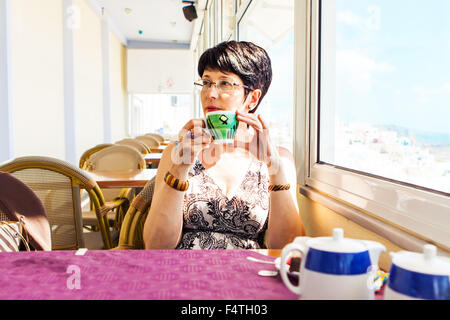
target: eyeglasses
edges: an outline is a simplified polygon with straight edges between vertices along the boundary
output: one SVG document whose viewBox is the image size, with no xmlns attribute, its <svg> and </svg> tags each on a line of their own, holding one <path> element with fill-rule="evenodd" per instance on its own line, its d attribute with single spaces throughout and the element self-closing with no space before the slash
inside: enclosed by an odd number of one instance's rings
<svg viewBox="0 0 450 320">
<path fill-rule="evenodd" d="M 211 81 L 205 80 L 199 80 L 195 82 L 194 83 L 195 86 L 203 91 L 206 91 L 214 84 L 217 89 L 218 93 L 228 93 L 233 91 L 235 87 L 242 87 L 245 89 L 250 90 L 250 88 L 249 87 L 242 84 L 234 83 L 225 80 L 221 80 L 216 83 Z"/>
</svg>

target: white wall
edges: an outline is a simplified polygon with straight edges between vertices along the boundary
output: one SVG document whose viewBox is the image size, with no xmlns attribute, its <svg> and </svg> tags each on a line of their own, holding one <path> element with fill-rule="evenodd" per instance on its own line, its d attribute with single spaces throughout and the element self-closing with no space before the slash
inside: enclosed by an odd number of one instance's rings
<svg viewBox="0 0 450 320">
<path fill-rule="evenodd" d="M 120 140 L 127 136 L 128 110 L 127 111 L 128 97 L 126 90 L 126 49 L 114 33 L 110 33 L 110 70 L 111 102 L 111 115 L 112 137 L 112 142 Z"/>
<path fill-rule="evenodd" d="M 11 50 L 10 46 L 11 42 L 10 13 L 10 0 L 0 0 L 0 114 L 2 115 L 0 118 L 0 163 L 12 157 L 13 153 L 13 132 L 12 125 L 13 121 L 12 114 L 12 91 L 11 68 L 10 62 L 11 60 Z"/>
<path fill-rule="evenodd" d="M 42 0 L 38 1 L 20 0 L 13 0 L 11 4 L 11 58 L 13 117 L 14 157 L 29 155 L 44 155 L 63 159 L 65 155 L 64 136 L 63 80 L 62 2 L 58 0 Z"/>
<path fill-rule="evenodd" d="M 103 109 L 102 64 L 101 29 L 101 21 L 98 15 L 91 10 L 84 0 L 76 0 L 75 5 L 79 7 L 81 15 L 80 26 L 74 33 L 75 75 L 75 104 L 77 143 L 76 149 L 79 158 L 84 151 L 104 141 L 103 122 Z"/>
<path fill-rule="evenodd" d="M 192 61 L 192 51 L 188 50 L 170 49 L 129 49 L 127 53 L 127 88 L 130 93 L 186 93 L 191 94 L 193 90 L 193 86 L 192 75 L 194 71 Z"/>
<path fill-rule="evenodd" d="M 21 156 L 33 155 L 48 156 L 68 161 L 76 165 L 80 156 L 85 150 L 105 141 L 105 136 L 113 137 L 115 141 L 126 137 L 127 120 L 126 63 L 126 50 L 123 37 L 110 22 L 102 24 L 101 10 L 93 0 L 0 0 L 0 110 L 3 116 L 0 122 L 0 162 Z M 109 92 L 107 110 L 112 112 L 110 127 L 105 127 L 105 92 Z M 108 79 L 109 90 L 104 90 L 103 74 L 109 75 Z M 102 41 L 106 36 L 108 40 L 106 50 L 102 52 Z"/>
</svg>

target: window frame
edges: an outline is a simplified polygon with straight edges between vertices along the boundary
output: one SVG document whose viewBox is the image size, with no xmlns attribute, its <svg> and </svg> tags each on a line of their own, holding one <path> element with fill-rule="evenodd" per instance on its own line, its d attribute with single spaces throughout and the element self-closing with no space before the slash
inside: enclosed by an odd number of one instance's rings
<svg viewBox="0 0 450 320">
<path fill-rule="evenodd" d="M 331 165 L 318 162 L 319 94 L 320 77 L 319 73 L 320 27 L 320 0 L 304 0 L 296 3 L 295 14 L 295 32 L 296 90 L 295 139 L 294 154 L 296 159 L 298 179 L 299 183 L 331 198 L 357 208 L 361 215 L 369 216 L 423 240 L 436 244 L 449 250 L 450 244 L 450 197 L 438 192 L 428 191 L 405 184 L 344 169 Z"/>
<path fill-rule="evenodd" d="M 218 29 L 221 28 L 221 27 L 219 11 L 219 4 L 218 0 L 213 0 L 208 2 L 208 8 L 206 13 L 208 20 L 207 28 L 208 30 L 208 48 L 214 47 L 218 43 L 219 35 L 221 34 L 221 30 Z"/>
<path fill-rule="evenodd" d="M 236 14 L 237 0 L 231 0 L 232 2 L 232 16 L 228 18 L 233 20 L 231 22 L 233 25 L 232 29 L 226 30 L 224 30 L 224 24 L 226 20 L 225 17 L 224 7 L 225 3 L 226 0 L 220 0 L 220 13 L 221 37 L 221 41 L 227 41 L 234 40 L 236 37 Z"/>
</svg>

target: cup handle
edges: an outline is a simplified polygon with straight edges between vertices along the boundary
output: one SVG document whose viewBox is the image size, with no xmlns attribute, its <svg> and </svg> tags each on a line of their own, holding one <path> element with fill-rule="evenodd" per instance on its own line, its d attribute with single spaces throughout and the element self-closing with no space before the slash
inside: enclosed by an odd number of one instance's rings
<svg viewBox="0 0 450 320">
<path fill-rule="evenodd" d="M 287 273 L 288 272 L 286 263 L 290 253 L 293 251 L 299 251 L 302 255 L 302 259 L 306 258 L 305 257 L 304 251 L 305 251 L 303 247 L 296 243 L 290 243 L 284 247 L 281 254 L 280 263 L 280 274 L 284 284 L 286 285 L 289 290 L 298 295 L 302 294 L 300 274 L 302 273 L 299 273 L 299 282 L 298 286 L 293 285 L 290 280 Z"/>
</svg>

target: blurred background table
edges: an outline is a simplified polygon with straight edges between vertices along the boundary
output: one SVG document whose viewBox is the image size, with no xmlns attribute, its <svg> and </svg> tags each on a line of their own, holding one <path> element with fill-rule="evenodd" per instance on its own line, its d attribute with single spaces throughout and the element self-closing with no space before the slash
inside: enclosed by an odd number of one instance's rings
<svg viewBox="0 0 450 320">
<path fill-rule="evenodd" d="M 100 188 L 140 188 L 144 187 L 149 180 L 156 176 L 157 169 L 149 169 L 139 170 L 134 170 L 107 171 L 85 171 L 96 181 Z"/>
<path fill-rule="evenodd" d="M 144 158 L 147 164 L 158 163 L 160 162 L 162 155 L 162 153 L 158 153 L 160 152 L 156 153 L 149 153 L 145 155 L 144 154 Z"/>
<path fill-rule="evenodd" d="M 151 147 L 150 149 L 152 153 L 162 153 L 167 146 L 168 145 L 161 145 L 158 147 Z"/>
</svg>

